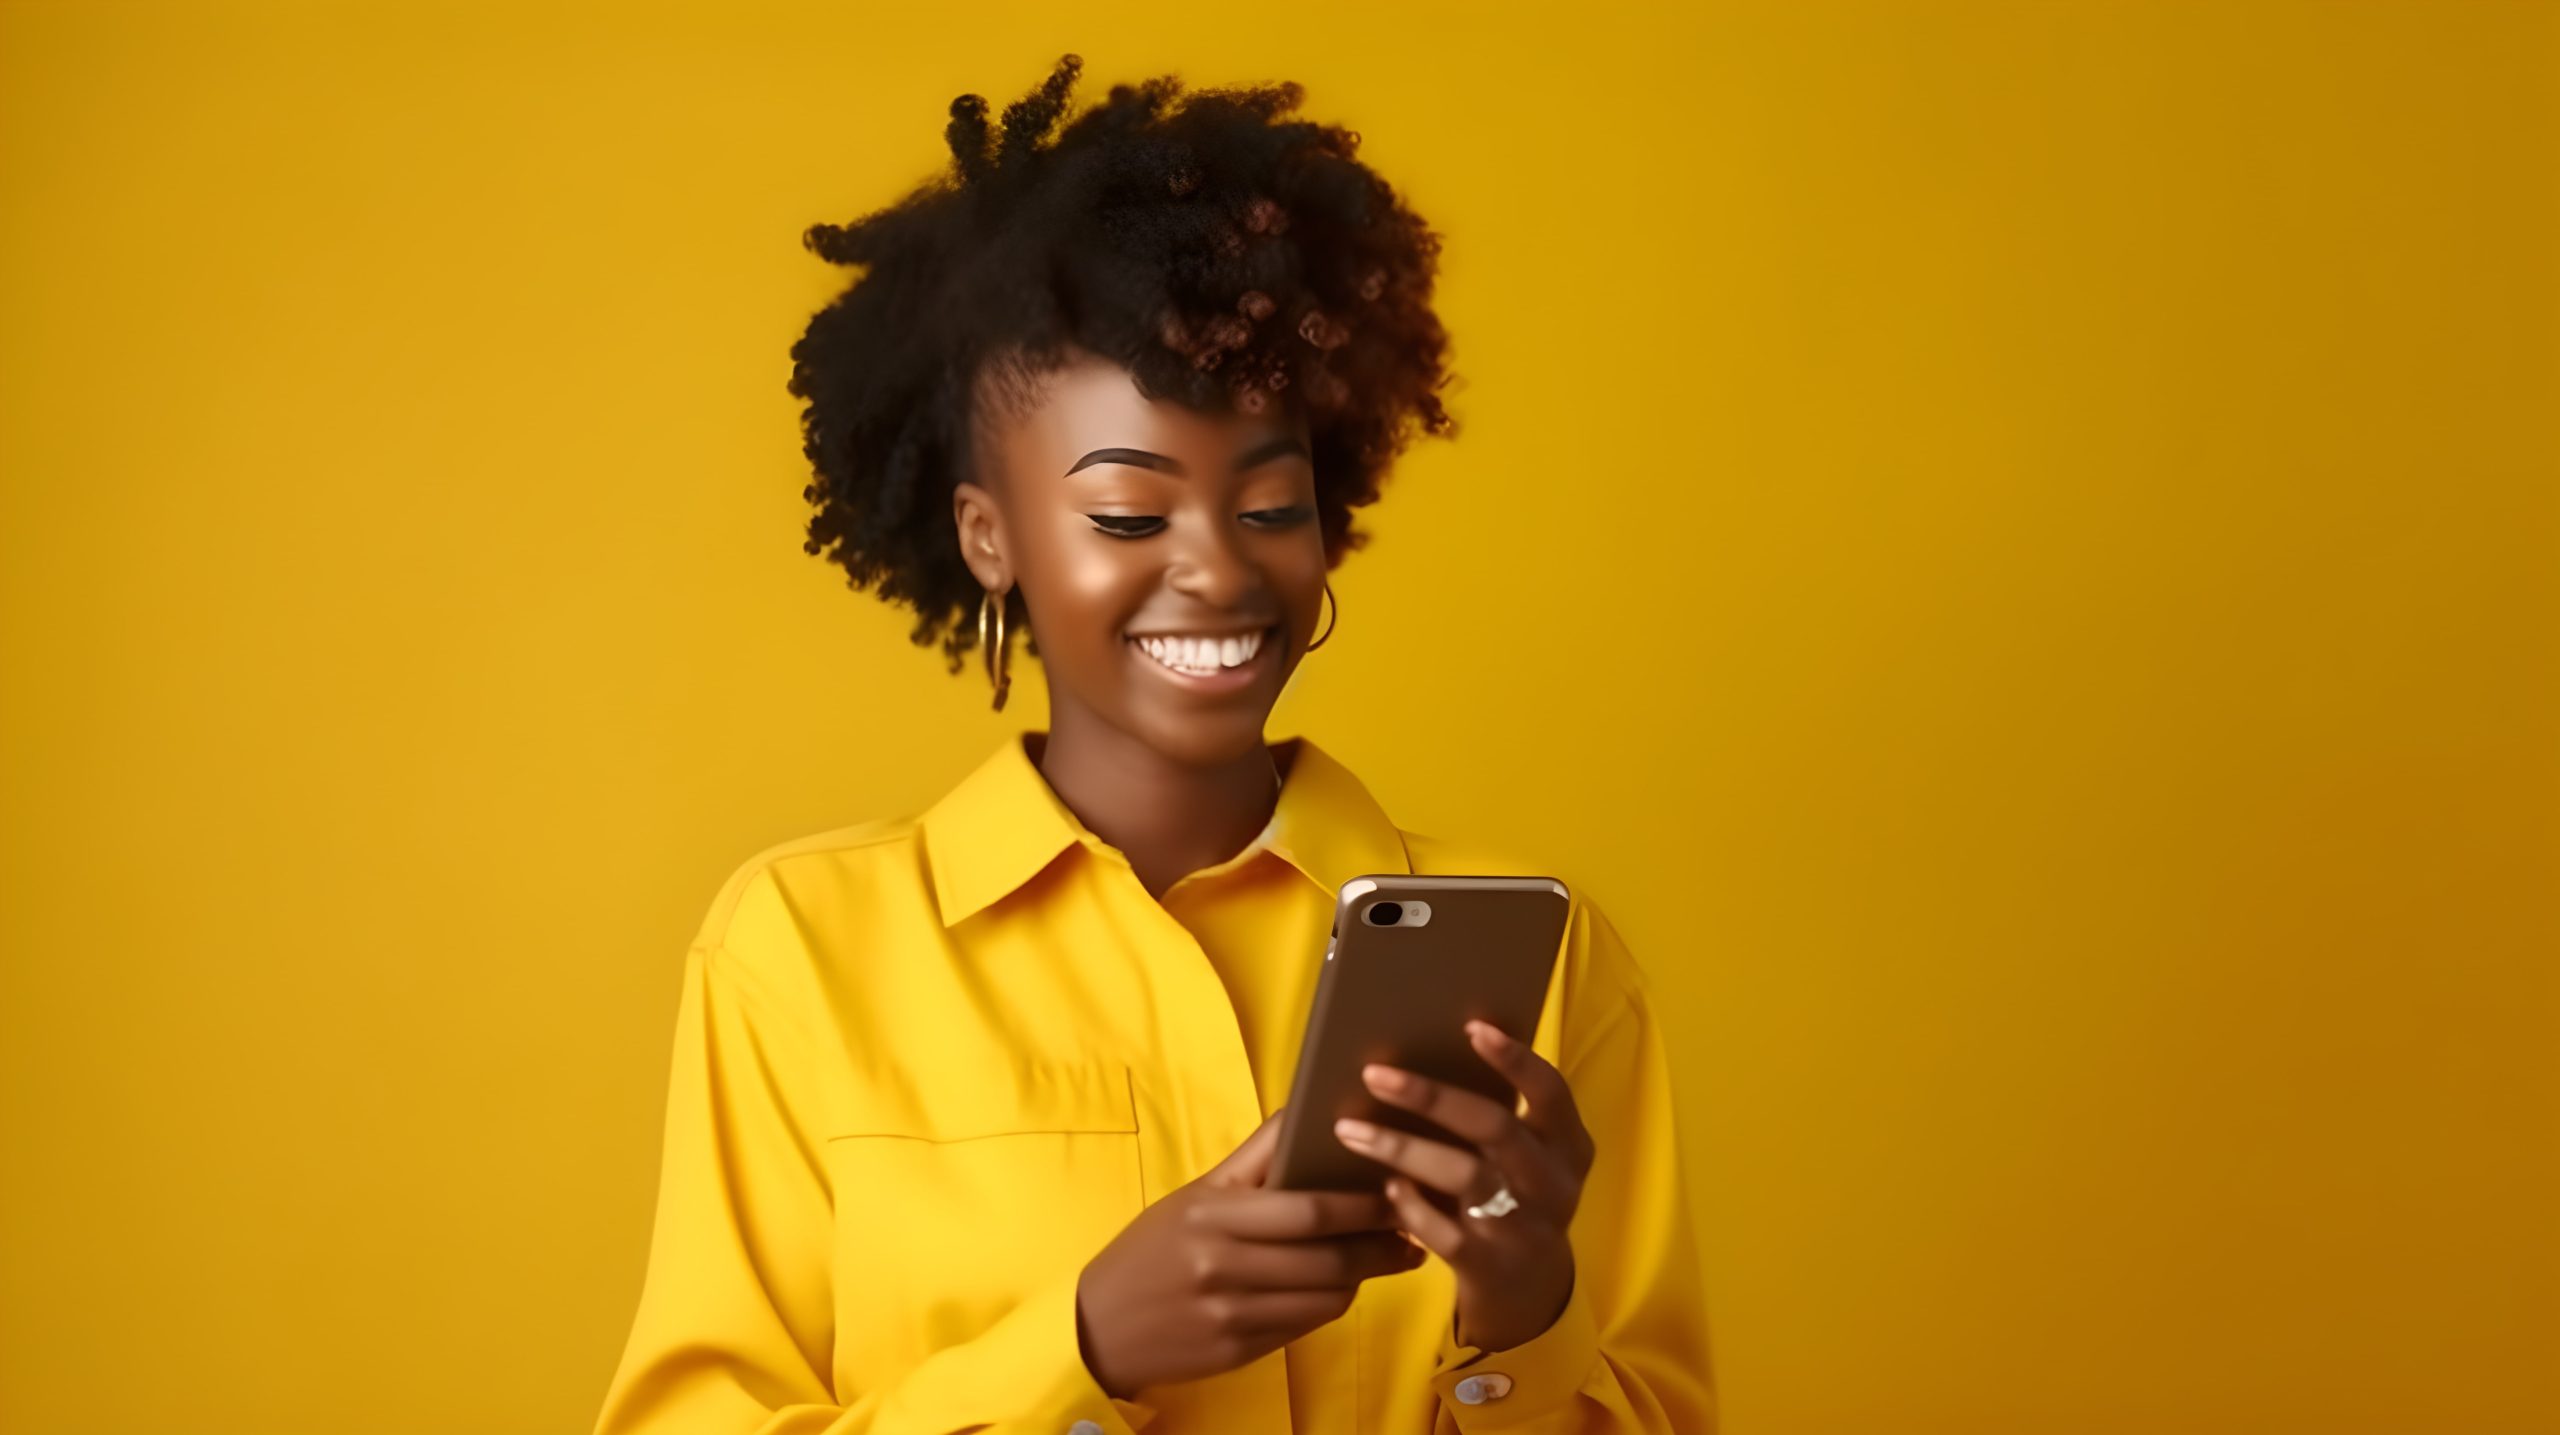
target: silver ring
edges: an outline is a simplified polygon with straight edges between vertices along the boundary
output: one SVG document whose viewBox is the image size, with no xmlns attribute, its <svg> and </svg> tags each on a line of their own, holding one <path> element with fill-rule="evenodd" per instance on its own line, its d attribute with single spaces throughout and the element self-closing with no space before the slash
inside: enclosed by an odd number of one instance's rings
<svg viewBox="0 0 2560 1435">
<path fill-rule="evenodd" d="M 1519 1204 L 1505 1184 L 1498 1187 L 1495 1193 L 1484 1202 L 1466 1207 L 1466 1214 L 1472 1217 L 1487 1218 L 1504 1216 L 1516 1209 Z"/>
</svg>

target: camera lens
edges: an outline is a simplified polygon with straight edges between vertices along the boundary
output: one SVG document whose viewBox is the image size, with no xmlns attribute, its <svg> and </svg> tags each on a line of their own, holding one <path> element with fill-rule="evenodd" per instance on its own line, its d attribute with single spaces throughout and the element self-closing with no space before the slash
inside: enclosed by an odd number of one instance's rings
<svg viewBox="0 0 2560 1435">
<path fill-rule="evenodd" d="M 1389 901 L 1380 901 L 1367 909 L 1367 918 L 1370 924 L 1375 926 L 1390 927 L 1397 925 L 1401 919 L 1402 907 L 1400 903 Z"/>
</svg>

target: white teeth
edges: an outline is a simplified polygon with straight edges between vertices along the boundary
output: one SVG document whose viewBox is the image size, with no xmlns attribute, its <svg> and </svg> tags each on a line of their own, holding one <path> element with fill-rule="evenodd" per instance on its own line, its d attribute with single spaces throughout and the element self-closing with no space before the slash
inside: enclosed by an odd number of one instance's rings
<svg viewBox="0 0 2560 1435">
<path fill-rule="evenodd" d="M 1177 671 L 1204 676 L 1251 661 L 1258 654 L 1263 634 L 1253 633 L 1220 638 L 1159 635 L 1135 636 L 1135 644 L 1157 661 Z"/>
</svg>

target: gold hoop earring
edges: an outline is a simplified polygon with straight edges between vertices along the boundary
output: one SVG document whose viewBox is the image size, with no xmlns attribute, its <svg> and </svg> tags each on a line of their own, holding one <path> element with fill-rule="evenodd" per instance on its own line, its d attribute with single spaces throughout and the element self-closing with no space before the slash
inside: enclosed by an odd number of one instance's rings
<svg viewBox="0 0 2560 1435">
<path fill-rule="evenodd" d="M 984 663 L 993 691 L 993 709 L 1000 712 L 1004 708 L 1009 690 L 1009 648 L 1007 640 L 1006 604 L 991 589 L 983 594 L 978 616 L 978 641 L 983 651 Z M 988 637 L 991 609 L 994 631 L 992 643 Z"/>
<path fill-rule="evenodd" d="M 1338 619 L 1339 609 L 1338 599 L 1334 597 L 1328 578 L 1324 584 L 1323 592 L 1327 609 L 1327 620 L 1321 633 L 1310 643 L 1305 651 L 1310 653 L 1321 647 L 1329 638 Z"/>
</svg>

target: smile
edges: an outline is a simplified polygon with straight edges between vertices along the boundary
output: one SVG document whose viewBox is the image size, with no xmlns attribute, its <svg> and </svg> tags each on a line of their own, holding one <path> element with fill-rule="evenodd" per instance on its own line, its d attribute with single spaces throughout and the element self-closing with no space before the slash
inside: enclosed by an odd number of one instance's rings
<svg viewBox="0 0 2560 1435">
<path fill-rule="evenodd" d="M 1163 670 L 1192 680 L 1242 676 L 1239 670 L 1250 666 L 1263 650 L 1273 630 L 1217 635 L 1129 634 L 1126 641 Z"/>
</svg>

